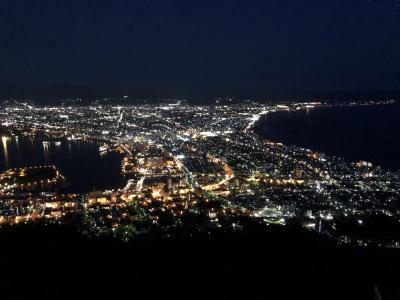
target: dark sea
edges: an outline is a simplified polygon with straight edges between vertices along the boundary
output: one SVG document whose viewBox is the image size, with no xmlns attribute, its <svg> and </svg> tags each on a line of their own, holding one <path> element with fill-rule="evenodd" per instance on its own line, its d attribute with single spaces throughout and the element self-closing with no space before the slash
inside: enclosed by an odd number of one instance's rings
<svg viewBox="0 0 400 300">
<path fill-rule="evenodd" d="M 114 152 L 111 152 L 100 156 L 99 149 L 100 144 L 96 142 L 76 140 L 74 141 L 62 140 L 60 145 L 56 145 L 53 141 L 45 144 L 38 140 L 32 141 L 26 138 L 20 138 L 12 137 L 6 140 L 3 136 L 0 150 L 0 172 L 10 168 L 51 164 L 56 166 L 66 178 L 69 184 L 64 190 L 65 192 L 84 193 L 92 191 L 95 189 L 100 190 L 123 187 L 125 180 L 120 174 L 122 156 Z"/>
<path fill-rule="evenodd" d="M 282 112 L 268 114 L 255 126 L 256 133 L 267 139 L 310 149 L 343 158 L 349 162 L 361 160 L 365 160 L 389 170 L 400 170 L 400 104 L 385 105 L 319 108 L 306 111 Z"/>
</svg>

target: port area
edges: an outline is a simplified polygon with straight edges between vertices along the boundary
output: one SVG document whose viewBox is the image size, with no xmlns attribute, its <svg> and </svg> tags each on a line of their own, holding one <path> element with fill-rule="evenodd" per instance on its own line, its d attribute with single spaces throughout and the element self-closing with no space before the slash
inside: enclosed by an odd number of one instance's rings
<svg viewBox="0 0 400 300">
<path fill-rule="evenodd" d="M 0 173 L 0 195 L 5 195 L 8 193 L 12 193 L 19 190 L 24 191 L 34 190 L 38 188 L 54 188 L 66 184 L 65 178 L 60 172 L 54 165 L 46 165 L 44 166 L 33 166 L 29 167 L 19 168 L 10 169 Z"/>
</svg>

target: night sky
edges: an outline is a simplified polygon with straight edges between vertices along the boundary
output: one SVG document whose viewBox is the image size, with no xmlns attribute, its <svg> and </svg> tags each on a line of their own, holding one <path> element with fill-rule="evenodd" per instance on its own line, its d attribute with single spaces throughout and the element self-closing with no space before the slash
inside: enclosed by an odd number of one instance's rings
<svg viewBox="0 0 400 300">
<path fill-rule="evenodd" d="M 313 96 L 326 94 L 343 95 L 350 93 L 371 94 L 378 91 L 388 92 L 400 90 L 400 2 L 395 0 L 325 1 L 318 0 L 300 1 L 233 1 L 216 0 L 212 1 L 154 1 L 48 0 L 0 0 L 0 86 L 26 86 L 35 87 L 58 86 L 80 86 L 103 89 L 114 87 L 132 90 L 164 92 L 169 95 L 186 96 L 210 93 L 233 93 L 263 96 Z"/>
</svg>

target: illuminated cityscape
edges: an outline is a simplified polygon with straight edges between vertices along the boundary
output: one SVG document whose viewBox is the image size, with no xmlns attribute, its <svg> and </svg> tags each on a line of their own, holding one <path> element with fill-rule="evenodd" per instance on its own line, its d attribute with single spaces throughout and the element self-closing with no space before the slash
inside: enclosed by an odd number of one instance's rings
<svg viewBox="0 0 400 300">
<path fill-rule="evenodd" d="M 240 231 L 249 219 L 266 225 L 283 225 L 295 221 L 307 230 L 315 231 L 340 243 L 362 246 L 400 247 L 399 240 L 360 237 L 355 233 L 344 234 L 336 229 L 342 222 L 353 222 L 360 227 L 372 216 L 382 216 L 400 223 L 398 204 L 400 200 L 400 176 L 398 172 L 387 171 L 366 161 L 350 162 L 312 150 L 263 139 L 254 132 L 254 127 L 260 119 L 279 111 L 295 111 L 337 106 L 388 105 L 394 101 L 337 103 L 307 102 L 276 104 L 262 104 L 250 101 L 237 101 L 230 99 L 218 99 L 214 105 L 191 106 L 182 100 L 167 101 L 161 104 L 119 105 L 93 103 L 87 106 L 35 106 L 19 102 L 5 103 L 0 114 L 4 134 L 2 138 L 5 165 L 9 164 L 7 144 L 11 139 L 28 139 L 42 142 L 45 155 L 50 144 L 58 145 L 75 141 L 95 141 L 101 156 L 117 151 L 121 156 L 121 171 L 126 184 L 107 190 L 89 190 L 84 193 L 64 193 L 62 187 L 68 185 L 68 181 L 55 166 L 30 166 L 6 170 L 0 174 L 1 199 L 0 222 L 2 226 L 39 221 L 73 224 L 81 233 L 91 236 L 112 236 L 127 241 L 156 233 L 164 237 L 203 232 L 221 231 L 225 232 Z"/>
<path fill-rule="evenodd" d="M 138 299 L 343 300 L 399 300 L 400 295 L 400 2 L 393 0 L 304 1 L 180 0 L 157 1 L 113 0 L 0 0 L 0 300 L 39 299 Z"/>
</svg>

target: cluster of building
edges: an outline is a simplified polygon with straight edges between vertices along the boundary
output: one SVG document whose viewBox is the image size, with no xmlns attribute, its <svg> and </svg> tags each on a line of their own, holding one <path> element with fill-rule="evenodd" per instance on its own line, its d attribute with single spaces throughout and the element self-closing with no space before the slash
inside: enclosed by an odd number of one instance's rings
<svg viewBox="0 0 400 300">
<path fill-rule="evenodd" d="M 110 191 L 96 191 L 81 195 L 64 195 L 50 188 L 64 178 L 53 166 L 45 179 L 20 181 L 26 175 L 33 177 L 42 176 L 27 168 L 6 171 L 0 175 L 0 224 L 10 224 L 42 218 L 76 225 L 84 233 L 95 235 L 109 234 L 128 240 L 154 231 L 165 236 L 193 231 L 240 230 L 243 220 L 249 219 L 268 224 L 285 224 L 289 220 L 296 220 L 306 229 L 317 231 L 345 243 L 363 245 L 400 246 L 395 239 L 376 242 L 371 238 L 364 238 L 342 229 L 342 224 L 352 220 L 360 227 L 372 216 L 381 215 L 400 222 L 400 174 L 383 170 L 369 162 L 349 162 L 307 149 L 266 140 L 255 134 L 253 129 L 259 119 L 272 112 L 308 109 L 333 105 L 319 102 L 281 104 L 221 101 L 210 106 L 193 106 L 179 101 L 171 103 L 135 105 L 103 105 L 39 107 L 18 103 L 6 104 L 0 114 L 3 128 L 20 137 L 54 139 L 93 139 L 105 143 L 99 151 L 118 151 L 124 154 L 120 170 L 127 180 L 126 185 Z M 350 105 L 385 104 L 385 103 L 346 103 Z"/>
</svg>

